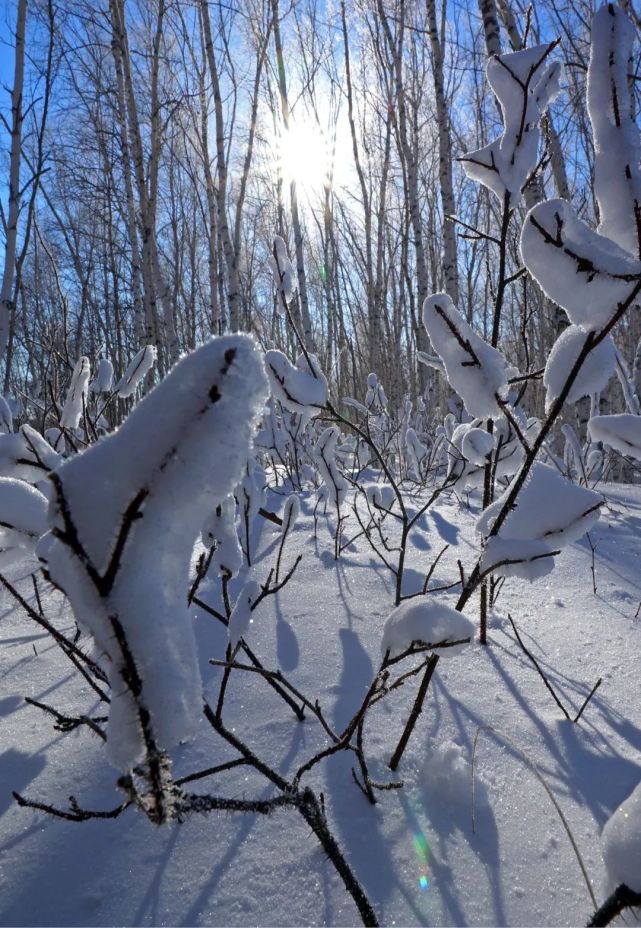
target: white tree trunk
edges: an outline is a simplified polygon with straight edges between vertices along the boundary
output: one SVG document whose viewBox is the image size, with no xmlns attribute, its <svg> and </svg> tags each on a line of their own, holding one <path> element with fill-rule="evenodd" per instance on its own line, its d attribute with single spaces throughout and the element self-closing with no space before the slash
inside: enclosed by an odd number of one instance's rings
<svg viewBox="0 0 641 928">
<path fill-rule="evenodd" d="M 19 0 L 17 13 L 14 78 L 11 111 L 11 139 L 9 185 L 9 198 L 2 284 L 0 288 L 0 359 L 5 358 L 9 341 L 13 309 L 12 297 L 16 258 L 18 225 L 20 210 L 20 178 L 23 114 L 22 102 L 23 94 L 27 0 Z"/>
</svg>

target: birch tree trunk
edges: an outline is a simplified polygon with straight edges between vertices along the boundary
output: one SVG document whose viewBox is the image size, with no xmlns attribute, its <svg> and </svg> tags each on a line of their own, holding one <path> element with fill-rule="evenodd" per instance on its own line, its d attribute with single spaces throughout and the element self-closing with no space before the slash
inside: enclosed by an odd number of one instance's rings
<svg viewBox="0 0 641 928">
<path fill-rule="evenodd" d="M 142 232 L 142 270 L 145 311 L 145 341 L 154 345 L 159 349 L 159 371 L 164 372 L 163 350 L 157 306 L 154 265 L 155 219 L 150 207 L 145 171 L 143 143 L 134 86 L 126 28 L 124 0 L 110 0 L 110 12 L 113 35 L 112 47 L 117 75 L 119 95 L 122 95 L 121 110 L 126 114 L 130 149 L 133 162 Z"/>
<path fill-rule="evenodd" d="M 17 12 L 14 77 L 11 104 L 11 134 L 8 211 L 7 216 L 4 263 L 2 282 L 0 289 L 0 359 L 6 360 L 13 315 L 13 287 L 16 260 L 18 225 L 20 210 L 20 173 L 22 150 L 22 129 L 24 117 L 22 104 L 23 97 L 27 0 L 19 0 Z"/>
<path fill-rule="evenodd" d="M 231 331 L 237 331 L 239 327 L 239 319 L 236 265 L 237 261 L 229 225 L 227 197 L 228 177 L 227 155 L 225 144 L 225 126 L 218 65 L 216 59 L 213 42 L 208 0 L 200 0 L 200 15 L 211 81 L 214 104 L 217 177 L 217 224 L 222 246 L 228 281 L 227 298 L 229 314 L 229 326 Z"/>
<path fill-rule="evenodd" d="M 432 54 L 432 65 L 437 115 L 439 146 L 439 178 L 443 215 L 443 268 L 446 292 L 457 307 L 459 302 L 456 236 L 454 225 L 447 217 L 456 214 L 452 174 L 452 149 L 448 107 L 445 98 L 444 69 L 442 43 L 438 31 L 435 0 L 427 0 L 428 27 Z M 445 20 L 446 0 L 443 0 L 443 23 Z"/>
</svg>

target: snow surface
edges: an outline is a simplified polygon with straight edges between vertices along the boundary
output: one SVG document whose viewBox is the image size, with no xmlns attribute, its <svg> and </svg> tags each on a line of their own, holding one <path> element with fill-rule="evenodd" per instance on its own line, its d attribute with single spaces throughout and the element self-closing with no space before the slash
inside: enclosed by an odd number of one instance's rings
<svg viewBox="0 0 641 928">
<path fill-rule="evenodd" d="M 381 794 L 373 809 L 352 783 L 352 758 L 340 755 L 318 768 L 311 785 L 323 791 L 331 825 L 384 925 L 579 925 L 587 922 L 593 907 L 568 840 L 541 786 L 499 735 L 485 730 L 477 742 L 476 773 L 487 789 L 487 806 L 477 801 L 476 832 L 472 832 L 469 778 L 474 738 L 480 724 L 508 734 L 536 763 L 560 803 L 582 853 L 599 903 L 609 888 L 599 838 L 605 822 L 641 780 L 639 637 L 641 490 L 608 486 L 608 507 L 595 530 L 598 594 L 592 594 L 589 548 L 581 541 L 565 548 L 551 577 L 530 585 L 509 579 L 490 623 L 488 649 L 475 643 L 455 661 L 439 661 L 422 713 L 397 774 L 405 788 Z M 103 713 L 53 642 L 5 597 L 0 635 L 0 710 L 2 717 L 0 852 L 0 922 L 4 925 L 355 925 L 359 918 L 341 883 L 299 816 L 284 810 L 271 817 L 219 814 L 156 830 L 131 808 L 115 821 L 65 822 L 14 805 L 9 790 L 64 806 L 71 791 L 86 808 L 108 809 L 121 801 L 101 742 L 86 729 L 63 735 L 24 696 L 54 704 L 65 712 Z M 335 724 L 348 724 L 379 664 L 381 631 L 393 600 L 393 580 L 371 557 L 368 546 L 357 544 L 334 564 L 329 531 L 313 536 L 313 497 L 305 494 L 289 555 L 304 554 L 293 583 L 260 605 L 252 630 L 252 646 L 270 668 L 280 667 L 305 692 L 318 696 Z M 227 720 L 257 751 L 286 771 L 327 743 L 311 720 L 298 724 L 282 701 L 255 674 L 231 674 Z M 445 542 L 454 545 L 441 559 L 435 579 L 442 583 L 457 573 L 456 556 L 469 570 L 477 508 L 469 510 L 453 497 L 441 499 L 420 525 L 421 547 L 413 547 L 407 582 L 410 593 Z M 374 779 L 386 780 L 387 762 L 404 725 L 417 686 L 410 681 L 382 703 L 366 726 L 365 740 Z M 228 631 L 199 609 L 192 608 L 206 693 L 214 699 L 221 674 L 207 659 L 224 656 Z M 577 710 L 600 675 L 604 680 L 577 726 L 565 721 L 503 618 L 508 612 L 566 703 Z M 203 722 L 198 739 L 175 750 L 176 777 L 221 762 L 220 748 Z M 264 783 L 242 767 L 192 786 L 223 795 L 264 795 Z M 72 636 L 74 623 L 59 594 L 50 590 L 43 604 L 61 629 Z M 265 522 L 257 572 L 265 577 L 278 537 Z M 11 577 L 30 602 L 35 603 L 29 577 L 15 570 Z M 445 773 L 458 777 L 448 798 Z M 217 606 L 212 586 L 200 594 Z M 272 494 L 267 505 L 278 512 L 280 499 Z"/>
</svg>

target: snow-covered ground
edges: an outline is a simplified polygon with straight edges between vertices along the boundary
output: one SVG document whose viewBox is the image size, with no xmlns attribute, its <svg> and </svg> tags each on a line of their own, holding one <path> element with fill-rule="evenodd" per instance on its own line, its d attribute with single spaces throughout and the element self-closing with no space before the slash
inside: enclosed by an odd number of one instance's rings
<svg viewBox="0 0 641 928">
<path fill-rule="evenodd" d="M 602 517 L 591 533 L 595 554 L 597 593 L 593 592 L 590 547 L 585 539 L 564 549 L 552 574 L 532 584 L 516 579 L 507 580 L 491 622 L 487 649 L 477 644 L 438 665 L 423 710 L 396 775 L 386 767 L 414 700 L 416 677 L 370 711 L 364 737 L 374 781 L 403 779 L 404 789 L 378 793 L 378 805 L 371 807 L 351 778 L 352 757 L 341 753 L 314 768 L 308 783 L 323 794 L 333 830 L 383 925 L 573 925 L 585 923 L 594 908 L 569 839 L 547 793 L 515 748 L 533 761 L 555 795 L 573 833 L 599 904 L 607 891 L 599 834 L 608 817 L 641 780 L 641 615 L 641 490 L 609 485 Z M 4 925 L 346 925 L 360 922 L 354 904 L 301 817 L 285 808 L 268 817 L 218 812 L 157 830 L 131 807 L 114 821 L 65 822 L 15 805 L 11 791 L 65 808 L 72 793 L 84 808 L 109 809 L 122 801 L 102 742 L 87 729 L 64 734 L 53 729 L 50 718 L 24 702 L 25 695 L 70 713 L 103 714 L 56 645 L 5 595 L 2 600 L 0 667 L 0 922 Z M 317 698 L 338 728 L 352 718 L 379 664 L 383 624 L 393 607 L 393 581 L 361 538 L 335 563 L 332 538 L 322 517 L 313 538 L 313 499 L 308 495 L 283 559 L 288 567 L 299 552 L 303 558 L 292 582 L 257 608 L 246 640 L 269 668 L 280 667 L 304 693 Z M 257 752 L 288 773 L 327 742 L 315 719 L 300 723 L 258 675 L 232 673 L 225 719 Z M 477 506 L 470 511 L 453 497 L 441 500 L 414 531 L 408 590 L 415 587 L 444 543 L 450 545 L 432 578 L 432 586 L 457 579 L 456 558 L 471 566 L 477 546 L 474 530 Z M 207 661 L 224 656 L 226 630 L 204 612 L 194 609 L 200 665 L 208 696 L 214 700 L 221 672 Z M 227 759 L 204 719 L 196 739 L 173 752 L 176 777 Z M 272 795 L 255 773 L 241 767 L 193 784 L 193 790 L 240 798 Z M 599 676 L 603 682 L 577 725 L 566 720 L 515 638 L 507 613 L 572 714 L 576 712 Z M 264 521 L 256 578 L 262 581 L 273 562 L 278 539 L 275 527 Z M 47 614 L 65 630 L 74 627 L 58 593 L 50 593 L 45 603 Z M 471 761 L 476 732 L 485 725 L 477 746 L 476 831 L 472 828 Z M 34 598 L 28 577 L 17 584 L 31 602 Z M 205 583 L 200 592 L 205 600 L 215 595 Z M 282 509 L 283 499 L 272 496 L 268 504 Z M 24 576 L 24 567 L 13 567 L 11 577 Z M 465 612 L 475 618 L 476 599 Z"/>
</svg>

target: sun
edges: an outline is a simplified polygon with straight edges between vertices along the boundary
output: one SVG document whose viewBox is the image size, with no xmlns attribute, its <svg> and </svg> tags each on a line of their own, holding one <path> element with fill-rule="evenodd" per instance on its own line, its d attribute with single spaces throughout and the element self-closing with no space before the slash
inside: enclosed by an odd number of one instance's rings
<svg viewBox="0 0 641 928">
<path fill-rule="evenodd" d="M 280 147 L 280 162 L 283 178 L 286 183 L 294 182 L 308 194 L 321 193 L 330 182 L 332 171 L 332 161 L 328 143 L 324 133 L 319 126 L 311 121 L 300 121 L 292 119 L 287 130 L 282 135 Z"/>
</svg>

